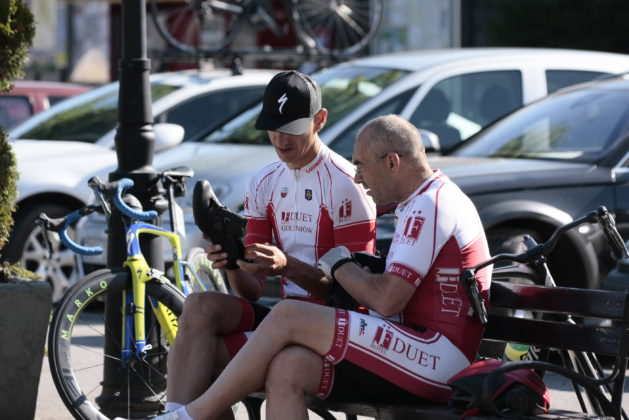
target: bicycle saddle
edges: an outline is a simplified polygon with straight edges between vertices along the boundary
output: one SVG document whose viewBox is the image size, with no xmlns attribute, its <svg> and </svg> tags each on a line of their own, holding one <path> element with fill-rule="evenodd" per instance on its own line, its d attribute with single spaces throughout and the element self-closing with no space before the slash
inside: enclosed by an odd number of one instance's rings
<svg viewBox="0 0 629 420">
<path fill-rule="evenodd" d="M 242 239 L 247 221 L 245 218 L 231 211 L 220 203 L 213 190 L 209 181 L 205 180 L 198 180 L 195 185 L 193 193 L 193 214 L 195 223 L 199 228 L 213 244 L 220 244 L 223 251 L 228 253 L 226 269 L 238 269 L 236 262 L 237 259 L 244 259 L 244 245 Z"/>
</svg>

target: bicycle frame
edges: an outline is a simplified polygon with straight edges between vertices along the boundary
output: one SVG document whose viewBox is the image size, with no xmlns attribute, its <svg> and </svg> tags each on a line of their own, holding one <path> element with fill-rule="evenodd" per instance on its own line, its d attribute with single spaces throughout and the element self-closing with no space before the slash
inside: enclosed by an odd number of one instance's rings
<svg viewBox="0 0 629 420">
<path fill-rule="evenodd" d="M 151 268 L 142 253 L 139 241 L 140 236 L 146 234 L 155 235 L 166 238 L 169 242 L 173 251 L 173 263 L 176 286 L 187 296 L 190 292 L 188 281 L 184 276 L 183 267 L 181 263 L 182 258 L 181 243 L 178 235 L 165 229 L 147 223 L 137 222 L 130 225 L 126 230 L 127 257 L 123 264 L 131 272 L 133 296 L 127 296 L 127 293 L 123 293 L 123 316 L 122 341 L 123 345 L 121 361 L 125 365 L 131 358 L 131 353 L 134 349 L 136 357 L 143 358 L 147 349 L 145 330 L 145 319 L 146 283 L 157 278 L 162 278 L 164 275 Z M 151 299 L 150 304 L 162 328 L 170 345 L 174 342 L 178 326 L 176 317 L 161 304 Z M 133 350 L 133 341 L 135 341 L 135 347 Z"/>
</svg>

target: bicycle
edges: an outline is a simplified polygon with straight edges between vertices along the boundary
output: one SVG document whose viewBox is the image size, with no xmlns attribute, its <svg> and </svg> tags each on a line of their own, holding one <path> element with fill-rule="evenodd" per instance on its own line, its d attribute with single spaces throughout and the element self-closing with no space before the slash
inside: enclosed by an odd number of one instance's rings
<svg viewBox="0 0 629 420">
<path fill-rule="evenodd" d="M 165 385 L 165 360 L 176 334 L 178 316 L 182 313 L 184 297 L 192 291 L 207 289 L 207 285 L 220 292 L 227 293 L 225 285 L 217 275 L 205 273 L 205 279 L 196 272 L 195 262 L 211 269 L 203 252 L 194 251 L 193 257 L 198 261 L 183 261 L 179 237 L 174 231 L 177 215 L 174 205 L 174 196 L 185 192 L 185 179 L 192 175 L 191 170 L 169 170 L 158 177 L 167 181 L 172 231 L 143 221 L 156 219 L 156 211 L 143 211 L 136 198 L 123 192 L 134 184 L 129 178 L 103 184 L 96 176 L 87 182 L 95 193 L 98 203 L 85 206 L 60 219 L 50 219 L 42 215 L 39 222 L 45 230 L 58 232 L 60 239 L 69 249 L 82 254 L 93 254 L 103 251 L 98 247 L 86 247 L 73 242 L 67 234 L 68 227 L 78 219 L 97 210 L 110 214 L 112 204 L 122 212 L 126 231 L 127 257 L 122 267 L 95 271 L 73 286 L 66 294 L 54 316 L 49 331 L 48 344 L 51 373 L 62 400 L 74 417 L 81 419 L 104 419 L 104 413 L 110 416 L 124 415 L 130 418 L 150 415 L 163 410 Z M 174 284 L 161 272 L 150 267 L 140 249 L 139 238 L 143 235 L 157 235 L 167 239 L 173 251 Z M 103 300 L 107 310 L 122 327 L 120 337 L 115 337 L 103 314 Z M 112 377 L 103 377 L 103 372 L 113 372 L 114 382 L 124 386 L 111 386 Z M 144 308 L 149 305 L 154 316 L 148 316 Z"/>
<path fill-rule="evenodd" d="M 461 281 L 465 287 L 475 312 L 483 324 L 487 323 L 487 312 L 481 299 L 475 279 L 475 273 L 481 269 L 502 262 L 509 262 L 513 264 L 492 269 L 492 281 L 506 281 L 556 287 L 554 280 L 546 264 L 546 259 L 555 247 L 562 234 L 586 223 L 598 223 L 602 228 L 615 259 L 628 258 L 629 254 L 625 243 L 617 230 L 613 217 L 605 207 L 601 208 L 556 229 L 547 241 L 539 244 L 528 235 L 523 239 L 524 252 L 518 254 L 506 253 L 497 254 L 481 264 L 465 269 L 461 276 Z M 545 371 L 551 371 L 570 379 L 582 411 L 587 414 L 588 408 L 582 395 L 583 391 L 587 397 L 591 410 L 599 416 L 611 415 L 611 401 L 619 396 L 610 397 L 610 385 L 625 375 L 618 370 L 622 363 L 614 363 L 615 370 L 607 375 L 596 354 L 566 350 L 544 348 L 540 349 L 533 346 L 522 361 L 515 366 L 498 369 L 485 379 L 483 391 L 483 402 L 489 406 L 493 406 L 489 389 L 491 384 L 498 376 L 516 368 L 533 368 L 542 376 Z M 578 323 L 568 315 L 551 315 L 526 312 L 515 316 L 557 320 L 573 324 Z M 560 359 L 562 367 L 547 362 L 551 352 L 556 353 Z M 627 414 L 622 410 L 623 419 L 628 419 Z M 613 387 L 618 392 L 622 392 L 622 387 Z M 494 405 L 494 412 L 499 412 Z"/>
<path fill-rule="evenodd" d="M 151 14 L 157 30 L 170 46 L 183 52 L 198 55 L 209 55 L 221 52 L 235 39 L 246 21 L 257 27 L 270 30 L 277 37 L 287 36 L 289 30 L 277 20 L 271 0 L 186 0 L 170 7 L 159 6 L 160 0 L 151 0 Z M 307 53 L 337 56 L 350 56 L 364 49 L 375 35 L 382 20 L 383 8 L 383 0 L 284 0 L 283 4 L 293 32 L 301 48 Z"/>
</svg>

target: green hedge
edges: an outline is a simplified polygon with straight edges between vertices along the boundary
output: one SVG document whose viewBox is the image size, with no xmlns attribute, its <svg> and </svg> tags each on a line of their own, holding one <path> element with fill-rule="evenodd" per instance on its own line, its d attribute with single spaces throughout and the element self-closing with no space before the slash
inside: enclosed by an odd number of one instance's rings
<svg viewBox="0 0 629 420">
<path fill-rule="evenodd" d="M 23 77 L 23 68 L 35 33 L 34 18 L 27 6 L 20 0 L 0 0 L 0 92 L 8 92 L 12 87 L 15 79 Z M 13 214 L 17 193 L 17 186 L 18 174 L 15 156 L 9 144 L 7 135 L 0 126 L 0 250 L 8 240 L 13 224 Z M 0 280 L 16 274 L 24 274 L 24 270 L 18 267 L 5 264 L 0 265 Z"/>
</svg>

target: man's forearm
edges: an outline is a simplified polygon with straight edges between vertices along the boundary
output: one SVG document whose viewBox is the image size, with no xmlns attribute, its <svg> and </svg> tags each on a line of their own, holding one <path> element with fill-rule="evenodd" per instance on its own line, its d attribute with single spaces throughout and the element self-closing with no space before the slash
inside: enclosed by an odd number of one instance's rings
<svg viewBox="0 0 629 420">
<path fill-rule="evenodd" d="M 282 271 L 282 275 L 288 278 L 302 288 L 314 295 L 324 300 L 329 296 L 329 281 L 325 275 L 320 270 L 293 257 L 286 255 L 287 259 L 287 265 Z"/>
<path fill-rule="evenodd" d="M 266 279 L 264 276 L 248 273 L 240 269 L 235 270 L 226 270 L 231 289 L 239 296 L 250 301 L 257 301 L 262 296 Z"/>
</svg>

